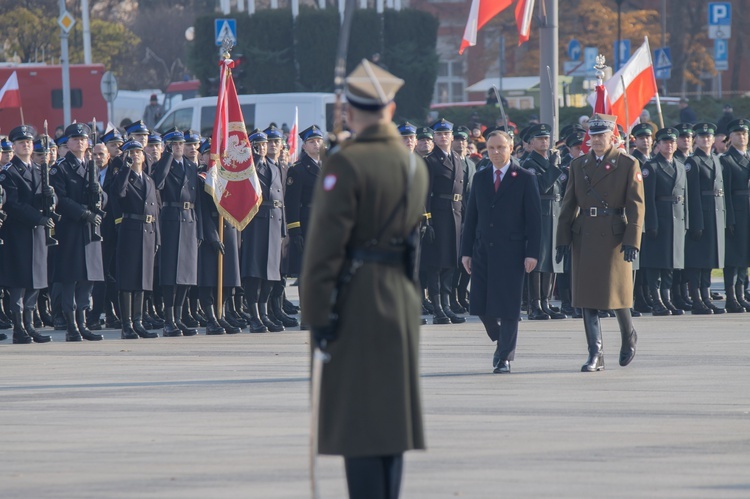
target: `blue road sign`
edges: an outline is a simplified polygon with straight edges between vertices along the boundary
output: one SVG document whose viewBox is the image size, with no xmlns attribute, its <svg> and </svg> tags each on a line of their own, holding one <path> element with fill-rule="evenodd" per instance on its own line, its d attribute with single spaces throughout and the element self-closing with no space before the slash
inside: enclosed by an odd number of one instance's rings
<svg viewBox="0 0 750 499">
<path fill-rule="evenodd" d="M 670 50 L 668 46 L 655 50 L 653 60 L 655 72 L 655 77 L 658 79 L 667 79 L 671 78 L 671 72 L 672 64 Z"/>
<path fill-rule="evenodd" d="M 224 39 L 229 38 L 235 45 L 237 41 L 236 19 L 215 19 L 215 41 L 217 46 L 221 46 Z"/>
<path fill-rule="evenodd" d="M 728 42 L 724 39 L 714 39 L 714 53 L 715 69 L 718 71 L 724 71 L 728 70 Z"/>
<path fill-rule="evenodd" d="M 708 4 L 708 15 L 709 39 L 727 39 L 731 37 L 731 15 L 732 11 L 730 2 L 712 2 Z"/>
<path fill-rule="evenodd" d="M 582 53 L 582 47 L 580 43 L 577 39 L 571 39 L 569 43 L 567 48 L 568 58 L 572 61 L 579 61 Z"/>
<path fill-rule="evenodd" d="M 595 70 L 593 69 L 596 64 L 596 58 L 598 54 L 598 47 L 586 47 L 584 50 L 584 65 L 586 73 L 593 75 Z"/>
<path fill-rule="evenodd" d="M 623 67 L 630 57 L 631 45 L 630 40 L 620 40 L 619 47 L 618 51 L 618 43 L 619 42 L 615 41 L 614 48 L 615 57 L 616 71 Z"/>
</svg>

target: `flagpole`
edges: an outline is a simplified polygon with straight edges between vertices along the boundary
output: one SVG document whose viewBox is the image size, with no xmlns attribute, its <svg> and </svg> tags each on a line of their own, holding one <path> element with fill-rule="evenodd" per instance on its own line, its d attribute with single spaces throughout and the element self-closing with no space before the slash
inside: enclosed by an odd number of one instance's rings
<svg viewBox="0 0 750 499">
<path fill-rule="evenodd" d="M 662 109 L 659 92 L 658 85 L 655 85 L 657 90 L 655 95 L 657 107 L 660 123 L 660 128 L 664 128 L 664 122 Z M 653 64 L 652 55 L 650 50 L 650 46 L 648 43 L 648 38 L 646 35 L 645 40 L 647 45 L 650 64 L 653 68 Z"/>
<path fill-rule="evenodd" d="M 223 316 L 223 255 L 222 251 L 218 251 L 217 274 L 217 303 L 216 307 L 217 317 L 220 320 Z M 224 219 L 220 212 L 219 214 L 218 221 L 218 236 L 221 244 L 223 247 L 224 232 L 223 228 L 224 224 Z"/>
<path fill-rule="evenodd" d="M 20 112 L 21 124 L 24 125 L 25 125 L 25 122 L 24 118 L 23 109 L 21 105 L 20 108 L 19 106 Z"/>
</svg>

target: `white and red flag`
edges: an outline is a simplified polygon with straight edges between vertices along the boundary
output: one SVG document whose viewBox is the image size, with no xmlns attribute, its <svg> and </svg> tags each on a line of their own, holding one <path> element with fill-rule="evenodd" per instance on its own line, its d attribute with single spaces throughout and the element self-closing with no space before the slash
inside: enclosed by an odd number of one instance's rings
<svg viewBox="0 0 750 499">
<path fill-rule="evenodd" d="M 299 107 L 295 106 L 295 117 L 293 125 L 290 131 L 289 136 L 287 142 L 289 146 L 290 164 L 297 162 L 299 155 L 299 137 L 298 108 Z"/>
<path fill-rule="evenodd" d="M 253 159 L 253 152 L 249 140 L 231 71 L 235 63 L 230 59 L 226 59 L 221 62 L 221 74 L 216 116 L 214 124 L 210 159 L 206 179 L 205 189 L 213 198 L 219 212 L 236 230 L 243 230 L 256 214 L 262 201 L 261 189 Z"/>
<path fill-rule="evenodd" d="M 599 114 L 612 115 L 607 89 L 604 84 L 600 81 L 598 85 L 595 88 L 595 93 L 596 99 L 594 105 L 594 114 Z M 585 154 L 590 150 L 590 136 L 587 130 L 580 150 Z M 617 134 L 617 130 L 615 130 L 615 134 Z"/>
<path fill-rule="evenodd" d="M 0 90 L 0 109 L 13 108 L 21 108 L 21 99 L 17 73 L 14 71 Z"/>
<path fill-rule="evenodd" d="M 468 20 L 459 50 L 460 55 L 468 47 L 476 45 L 478 31 L 494 17 L 507 8 L 512 5 L 514 0 L 472 0 Z M 519 46 L 529 39 L 531 23 L 535 0 L 518 0 L 516 5 L 515 14 L 519 36 Z"/>
</svg>

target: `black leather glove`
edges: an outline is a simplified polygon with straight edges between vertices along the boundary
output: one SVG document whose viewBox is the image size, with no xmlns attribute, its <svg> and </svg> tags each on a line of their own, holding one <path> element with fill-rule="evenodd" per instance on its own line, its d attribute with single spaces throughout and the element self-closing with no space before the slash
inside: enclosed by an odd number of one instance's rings
<svg viewBox="0 0 750 499">
<path fill-rule="evenodd" d="M 557 246 L 556 251 L 555 260 L 557 264 L 561 263 L 564 259 L 566 257 L 570 255 L 570 246 L 568 245 L 564 245 L 562 246 Z"/>
<path fill-rule="evenodd" d="M 304 250 L 304 237 L 300 234 L 292 235 L 291 242 L 294 246 L 295 250 L 301 254 Z"/>
<path fill-rule="evenodd" d="M 102 221 L 102 217 L 101 216 L 90 211 L 87 210 L 82 214 L 81 219 L 86 221 L 86 222 L 97 226 L 101 225 Z"/>
<path fill-rule="evenodd" d="M 212 247 L 216 252 L 220 252 L 223 256 L 225 253 L 225 248 L 224 244 L 220 241 L 216 240 L 212 240 L 210 243 Z"/>
<path fill-rule="evenodd" d="M 49 217 L 42 217 L 40 224 L 41 226 L 49 228 L 53 228 L 55 227 L 55 223 L 53 219 Z"/>
<path fill-rule="evenodd" d="M 197 247 L 199 248 L 203 242 L 203 240 L 202 239 L 198 239 L 197 242 Z"/>
<path fill-rule="evenodd" d="M 130 168 L 132 167 L 133 161 L 132 157 L 129 155 L 127 155 L 124 159 L 124 161 L 123 162 L 125 167 Z"/>
<path fill-rule="evenodd" d="M 311 328 L 313 340 L 317 346 L 322 350 L 326 349 L 327 345 L 333 342 L 337 339 L 337 335 L 336 331 L 334 327 L 330 325 L 322 327 L 315 327 Z"/>
<path fill-rule="evenodd" d="M 656 239 L 658 236 L 658 230 L 656 229 L 648 229 L 646 232 L 647 237 L 650 239 Z"/>
<path fill-rule="evenodd" d="M 427 225 L 423 227 L 423 240 L 428 244 L 433 244 L 435 241 L 436 237 L 434 228 L 430 225 Z"/>
<path fill-rule="evenodd" d="M 701 229 L 689 229 L 689 235 L 692 240 L 696 240 L 696 241 L 701 239 L 703 234 L 703 230 Z"/>
<path fill-rule="evenodd" d="M 638 256 L 639 251 L 636 247 L 627 245 L 623 245 L 620 252 L 624 253 L 624 260 L 627 262 L 631 262 L 635 261 Z"/>
<path fill-rule="evenodd" d="M 55 195 L 55 191 L 53 187 L 49 186 L 45 186 L 47 187 L 44 187 L 42 192 L 44 196 L 48 197 L 52 197 Z"/>
<path fill-rule="evenodd" d="M 735 228 L 734 224 L 729 224 L 731 225 L 727 225 L 726 229 L 726 233 L 728 237 L 733 238 L 735 234 Z"/>
<path fill-rule="evenodd" d="M 165 147 L 164 152 L 166 154 L 173 154 L 172 147 L 171 143 L 165 143 Z"/>
</svg>

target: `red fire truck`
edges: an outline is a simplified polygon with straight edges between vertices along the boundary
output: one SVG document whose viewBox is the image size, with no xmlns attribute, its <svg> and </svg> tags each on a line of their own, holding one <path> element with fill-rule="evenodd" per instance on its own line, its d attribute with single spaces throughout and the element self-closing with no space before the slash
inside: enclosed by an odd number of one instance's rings
<svg viewBox="0 0 750 499">
<path fill-rule="evenodd" d="M 44 120 L 48 121 L 49 131 L 52 136 L 57 126 L 65 126 L 63 115 L 62 82 L 62 66 L 32 63 L 24 64 L 1 63 L 0 68 L 0 87 L 2 87 L 15 70 L 17 74 L 21 100 L 21 108 L 12 108 L 0 109 L 0 134 L 5 135 L 13 128 L 21 124 L 23 114 L 23 123 L 32 126 L 41 133 Z M 100 85 L 105 69 L 100 63 L 91 65 L 70 65 L 71 119 L 80 122 L 90 122 L 95 118 L 106 123 L 107 113 L 107 104 L 102 96 Z"/>
</svg>

